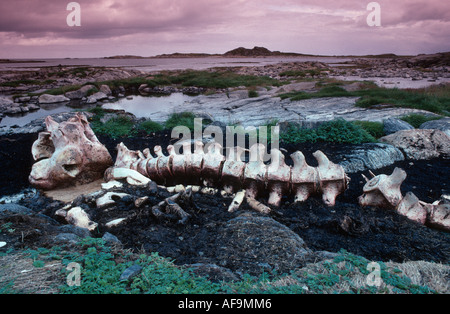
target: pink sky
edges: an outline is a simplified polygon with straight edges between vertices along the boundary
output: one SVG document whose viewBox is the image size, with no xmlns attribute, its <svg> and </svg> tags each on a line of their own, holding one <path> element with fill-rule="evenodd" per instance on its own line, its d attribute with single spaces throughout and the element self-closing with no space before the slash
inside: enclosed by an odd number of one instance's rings
<svg viewBox="0 0 450 314">
<path fill-rule="evenodd" d="M 68 0 L 14 0 L 0 2 L 0 58 L 100 57 L 125 54 L 151 56 L 164 53 L 190 52 L 222 53 L 240 46 L 246 47 L 263 46 L 271 50 L 326 55 L 395 53 L 400 54 L 414 54 L 450 51 L 450 0 L 377 0 L 381 7 L 381 27 L 369 27 L 366 22 L 368 0 L 155 0 L 77 0 L 81 7 L 81 27 L 69 27 L 66 22 Z"/>
</svg>

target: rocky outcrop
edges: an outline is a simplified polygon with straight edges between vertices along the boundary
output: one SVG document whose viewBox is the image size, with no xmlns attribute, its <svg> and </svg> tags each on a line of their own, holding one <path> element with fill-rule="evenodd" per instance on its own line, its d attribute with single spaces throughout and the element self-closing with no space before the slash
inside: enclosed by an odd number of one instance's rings
<svg viewBox="0 0 450 314">
<path fill-rule="evenodd" d="M 383 143 L 365 143 L 357 146 L 349 152 L 344 152 L 340 153 L 338 152 L 335 158 L 340 159 L 345 159 L 339 163 L 347 173 L 355 173 L 361 171 L 379 169 L 393 164 L 398 161 L 403 161 L 405 158 L 401 150 L 391 145 Z"/>
<path fill-rule="evenodd" d="M 42 94 L 39 98 L 39 100 L 38 100 L 40 104 L 49 104 L 66 102 L 70 101 L 70 99 L 63 95 L 58 95 Z"/>
<path fill-rule="evenodd" d="M 81 99 L 87 96 L 89 91 L 90 91 L 96 87 L 93 85 L 86 85 L 77 90 L 65 93 L 65 96 L 69 98 L 69 99 L 73 99 L 78 100 L 76 99 Z"/>
<path fill-rule="evenodd" d="M 103 100 L 107 99 L 109 97 L 104 93 L 102 92 L 98 92 L 88 97 L 87 102 L 87 104 L 92 104 L 97 102 Z"/>
<path fill-rule="evenodd" d="M 402 150 L 407 158 L 415 160 L 438 158 L 440 157 L 445 158 L 450 158 L 450 137 L 445 133 L 439 130 L 415 129 L 413 130 L 404 130 L 378 139 L 382 142 L 390 144 Z"/>
<path fill-rule="evenodd" d="M 402 130 L 410 130 L 415 128 L 408 123 L 400 119 L 394 118 L 390 118 L 383 121 L 384 129 L 384 133 L 387 135 L 395 133 Z"/>
<path fill-rule="evenodd" d="M 39 110 L 39 106 L 29 103 L 31 104 L 26 104 L 18 102 L 14 102 L 11 100 L 7 98 L 0 98 L 0 117 L 5 114 L 12 115 L 30 112 L 30 111 Z"/>
<path fill-rule="evenodd" d="M 429 121 L 422 124 L 419 128 L 422 129 L 432 129 L 439 130 L 445 132 L 449 137 L 450 135 L 450 117 L 449 117 L 441 119 Z"/>
</svg>

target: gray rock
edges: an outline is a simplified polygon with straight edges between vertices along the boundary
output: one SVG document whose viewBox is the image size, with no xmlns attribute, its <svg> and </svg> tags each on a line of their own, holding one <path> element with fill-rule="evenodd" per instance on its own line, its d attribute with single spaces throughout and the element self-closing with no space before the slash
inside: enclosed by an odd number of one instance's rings
<svg viewBox="0 0 450 314">
<path fill-rule="evenodd" d="M 102 239 L 105 241 L 106 245 L 112 246 L 115 245 L 122 245 L 121 241 L 115 236 L 112 234 L 108 232 L 107 232 L 103 235 Z"/>
<path fill-rule="evenodd" d="M 63 233 L 69 233 L 74 234 L 81 238 L 86 238 L 91 236 L 91 234 L 89 230 L 85 228 L 77 227 L 79 226 L 69 225 L 65 225 L 63 226 L 57 227 L 59 228 L 57 229 Z"/>
<path fill-rule="evenodd" d="M 229 269 L 213 264 L 198 263 L 194 264 L 186 265 L 186 266 L 193 270 L 193 273 L 198 276 L 204 277 L 211 281 L 216 282 L 220 282 L 224 281 L 228 282 L 233 281 L 238 281 L 240 278 Z"/>
<path fill-rule="evenodd" d="M 399 131 L 404 130 L 408 130 L 413 129 L 415 128 L 408 123 L 400 119 L 392 118 L 390 118 L 383 121 L 384 127 L 384 131 L 386 135 L 392 134 Z"/>
<path fill-rule="evenodd" d="M 412 130 L 405 130 L 380 138 L 380 142 L 388 143 L 402 150 L 408 159 L 419 160 L 424 160 L 441 157 L 444 158 L 450 158 L 450 137 L 445 133 L 439 130 L 417 129 Z"/>
<path fill-rule="evenodd" d="M 39 101 L 40 104 L 49 104 L 56 103 L 67 102 L 71 100 L 63 95 L 54 95 L 44 94 L 40 96 L 38 101 Z"/>
<path fill-rule="evenodd" d="M 27 107 L 30 111 L 38 110 L 41 108 L 37 105 L 33 104 L 28 104 L 26 105 Z"/>
<path fill-rule="evenodd" d="M 110 94 L 111 96 L 112 92 L 109 86 L 107 85 L 101 85 L 100 90 L 100 92 L 104 93 L 104 94 L 109 96 Z"/>
<path fill-rule="evenodd" d="M 4 97 L 0 97 L 0 107 L 4 107 L 13 105 L 14 103 L 11 99 Z"/>
<path fill-rule="evenodd" d="M 405 158 L 401 150 L 391 145 L 383 143 L 367 143 L 355 147 L 352 151 L 341 153 L 337 152 L 335 158 L 340 159 L 345 159 L 339 163 L 347 173 L 354 173 L 371 169 L 379 169 L 390 165 L 398 161 L 403 161 Z"/>
<path fill-rule="evenodd" d="M 429 121 L 422 124 L 419 128 L 420 129 L 435 129 L 440 130 L 444 132 L 449 136 L 450 136 L 450 117 L 447 117 L 442 119 Z"/>
<path fill-rule="evenodd" d="M 119 280 L 122 281 L 126 281 L 136 276 L 141 272 L 143 268 L 141 266 L 137 265 L 133 265 L 125 270 L 121 275 Z"/>
<path fill-rule="evenodd" d="M 33 210 L 30 209 L 26 207 L 14 203 L 10 203 L 8 204 L 0 204 L 0 215 L 4 216 L 15 215 L 30 215 L 34 213 Z"/>
<path fill-rule="evenodd" d="M 78 90 L 69 92 L 66 93 L 65 96 L 71 99 L 82 99 L 82 98 L 87 96 L 88 92 L 96 86 L 92 85 L 85 85 Z"/>
<path fill-rule="evenodd" d="M 57 243 L 73 244 L 77 244 L 80 240 L 80 236 L 79 238 L 76 234 L 70 233 L 60 233 L 54 237 L 54 242 Z"/>
<path fill-rule="evenodd" d="M 19 97 L 15 98 L 15 102 L 24 103 L 28 102 L 32 99 L 31 98 L 30 96 L 22 96 L 24 97 Z"/>
<path fill-rule="evenodd" d="M 108 94 L 107 96 L 106 94 L 102 92 L 98 92 L 89 97 L 95 97 L 93 98 L 97 99 L 97 101 L 103 100 L 108 98 Z"/>
<path fill-rule="evenodd" d="M 23 108 L 19 106 L 16 104 L 13 105 L 4 109 L 3 112 L 3 113 L 7 114 L 11 114 L 12 115 L 22 113 L 24 112 Z"/>
<path fill-rule="evenodd" d="M 90 104 L 96 103 L 97 102 L 108 98 L 108 96 L 102 92 L 98 92 L 88 97 L 87 103 Z"/>
</svg>

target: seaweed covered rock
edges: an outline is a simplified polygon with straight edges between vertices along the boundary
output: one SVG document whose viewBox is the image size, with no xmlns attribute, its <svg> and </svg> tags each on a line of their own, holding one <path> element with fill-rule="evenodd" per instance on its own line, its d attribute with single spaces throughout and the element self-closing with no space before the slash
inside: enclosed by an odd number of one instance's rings
<svg viewBox="0 0 450 314">
<path fill-rule="evenodd" d="M 217 242 L 222 246 L 218 250 L 218 259 L 223 262 L 223 266 L 232 269 L 250 273 L 257 273 L 263 270 L 284 272 L 300 266 L 304 263 L 306 255 L 311 252 L 306 245 L 302 238 L 286 226 L 268 217 L 260 217 L 249 214 L 243 214 L 228 221 L 219 232 Z"/>
</svg>

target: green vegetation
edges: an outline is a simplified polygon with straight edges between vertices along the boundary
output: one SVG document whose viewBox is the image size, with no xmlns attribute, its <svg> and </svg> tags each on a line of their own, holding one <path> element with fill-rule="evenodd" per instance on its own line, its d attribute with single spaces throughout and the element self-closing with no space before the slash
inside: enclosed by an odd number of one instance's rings
<svg viewBox="0 0 450 314">
<path fill-rule="evenodd" d="M 307 92 L 301 91 L 286 93 L 279 96 L 283 99 L 289 98 L 294 101 L 299 100 L 316 98 L 331 97 L 349 97 L 353 96 L 343 88 L 339 86 L 326 86 L 322 88 L 317 92 Z"/>
<path fill-rule="evenodd" d="M 175 113 L 171 114 L 167 121 L 165 123 L 165 128 L 170 129 L 172 129 L 178 126 L 185 126 L 189 128 L 190 130 L 194 130 L 194 122 L 195 116 L 193 113 L 189 112 L 183 112 L 181 113 Z"/>
<path fill-rule="evenodd" d="M 105 122 L 100 121 L 104 118 L 106 113 L 103 108 L 97 106 L 86 111 L 94 114 L 90 121 L 91 129 L 97 134 L 107 135 L 113 138 L 126 137 L 132 136 L 136 134 L 135 125 L 131 118 L 124 116 L 117 116 L 113 117 Z"/>
<path fill-rule="evenodd" d="M 149 134 L 150 133 L 161 131 L 164 129 L 164 126 L 161 124 L 157 122 L 153 121 L 150 119 L 140 123 L 137 127 L 138 130 L 143 131 Z"/>
<path fill-rule="evenodd" d="M 134 122 L 130 117 L 126 116 L 115 115 L 109 119 L 103 119 L 106 114 L 105 110 L 98 106 L 87 110 L 87 111 L 95 114 L 90 120 L 91 127 L 95 133 L 109 136 L 113 138 L 128 137 L 134 136 L 141 132 L 148 134 L 161 131 L 165 129 L 172 129 L 177 126 L 185 126 L 194 131 L 194 120 L 196 117 L 194 113 L 190 112 L 175 113 L 171 114 L 166 122 L 162 124 L 149 119 L 139 123 Z M 203 118 L 202 122 L 202 126 L 208 125 L 211 121 Z M 103 122 L 102 120 L 107 120 Z"/>
<path fill-rule="evenodd" d="M 180 84 L 183 86 L 191 86 L 209 88 L 228 88 L 242 86 L 248 87 L 263 86 L 282 86 L 281 82 L 275 79 L 265 76 L 241 75 L 228 70 L 211 72 L 207 71 L 196 71 L 190 70 L 188 71 L 184 71 L 178 74 L 168 76 L 167 79 L 173 84 Z"/>
<path fill-rule="evenodd" d="M 248 87 L 265 86 L 280 86 L 283 84 L 279 81 L 265 76 L 264 77 L 249 75 L 241 75 L 228 70 L 217 71 L 213 72 L 205 71 L 186 70 L 176 73 L 167 72 L 155 75 L 147 78 L 141 77 L 89 83 L 99 86 L 103 84 L 109 85 L 112 88 L 116 88 L 122 86 L 127 89 L 132 88 L 138 88 L 141 84 L 146 84 L 150 87 L 173 85 L 179 85 L 185 87 L 219 88 L 228 88 L 242 86 Z"/>
<path fill-rule="evenodd" d="M 196 118 L 195 114 L 191 112 L 182 112 L 180 113 L 172 113 L 164 124 L 165 129 L 172 129 L 178 126 L 183 126 L 188 127 L 192 132 L 194 129 L 195 123 L 194 119 Z M 207 119 L 203 119 L 202 121 L 202 125 L 203 127 L 211 123 L 211 121 Z"/>
<path fill-rule="evenodd" d="M 111 119 L 103 123 L 99 121 L 94 121 L 90 124 L 95 133 L 107 135 L 113 138 L 128 137 L 132 136 L 136 134 L 135 125 L 131 118 L 122 116 L 118 116 Z"/>
<path fill-rule="evenodd" d="M 67 85 L 69 86 L 64 86 L 52 89 L 47 90 L 44 92 L 39 93 L 38 95 L 44 94 L 57 95 L 62 95 L 68 92 L 75 91 L 81 88 L 83 86 L 81 85 Z M 30 93 L 33 94 L 35 93 Z"/>
<path fill-rule="evenodd" d="M 361 121 L 352 121 L 352 123 L 357 125 L 363 129 L 376 139 L 380 138 L 384 136 L 384 126 L 382 122 Z"/>
<path fill-rule="evenodd" d="M 358 124 L 346 121 L 342 119 L 336 120 L 324 123 L 315 129 L 304 129 L 297 125 L 292 124 L 288 127 L 287 132 L 280 134 L 280 139 L 284 142 L 289 144 L 292 143 L 300 143 L 311 142 L 309 143 L 322 142 L 346 143 L 359 144 L 369 142 L 376 142 L 376 138 Z"/>
<path fill-rule="evenodd" d="M 42 81 L 40 80 L 17 80 L 6 82 L 0 83 L 0 86 L 3 87 L 17 87 L 23 85 L 37 85 L 41 86 L 51 84 L 57 81 L 49 79 L 47 80 Z"/>
<path fill-rule="evenodd" d="M 424 123 L 428 121 L 437 120 L 441 119 L 443 117 L 439 116 L 438 117 L 434 116 L 430 116 L 419 114 L 411 114 L 409 115 L 408 115 L 401 117 L 401 121 L 402 120 L 408 123 L 414 127 L 414 128 L 418 128 Z"/>
<path fill-rule="evenodd" d="M 195 275 L 191 268 L 176 265 L 170 260 L 161 256 L 157 253 L 146 253 L 136 254 L 116 248 L 107 246 L 102 239 L 85 238 L 69 251 L 57 246 L 47 249 L 26 250 L 26 258 L 32 259 L 34 267 L 43 267 L 46 262 L 61 261 L 61 274 L 55 280 L 58 293 L 63 294 L 214 294 L 218 293 L 229 294 L 250 294 L 273 293 L 293 294 L 354 293 L 358 294 L 393 293 L 411 293 L 416 294 L 439 293 L 425 285 L 414 284 L 412 279 L 404 275 L 401 269 L 389 266 L 382 262 L 377 263 L 380 269 L 379 275 L 381 280 L 380 285 L 376 286 L 367 285 L 367 280 L 374 270 L 367 266 L 372 262 L 342 249 L 333 260 L 325 260 L 296 270 L 289 274 L 264 273 L 257 277 L 244 274 L 241 280 L 213 282 L 203 277 Z M 79 285 L 68 286 L 67 281 L 72 271 L 66 267 L 71 263 L 77 263 L 81 268 Z M 134 265 L 138 265 L 142 268 L 138 274 L 126 280 L 121 280 L 121 276 L 125 270 Z M 0 293 L 20 293 L 24 291 L 14 291 L 14 280 L 5 283 L 0 289 Z"/>
<path fill-rule="evenodd" d="M 279 96 L 283 99 L 299 100 L 306 99 L 328 97 L 361 97 L 355 105 L 366 108 L 378 105 L 388 105 L 392 106 L 418 109 L 425 110 L 443 115 L 450 115 L 450 84 L 442 85 L 443 86 L 414 90 L 393 88 L 392 89 L 377 87 L 368 88 L 350 92 L 341 87 L 336 85 L 324 87 L 317 92 L 311 93 L 302 91 L 286 93 Z"/>
<path fill-rule="evenodd" d="M 257 91 L 253 90 L 249 90 L 248 93 L 248 97 L 250 98 L 254 98 L 259 97 L 259 95 Z"/>
</svg>

